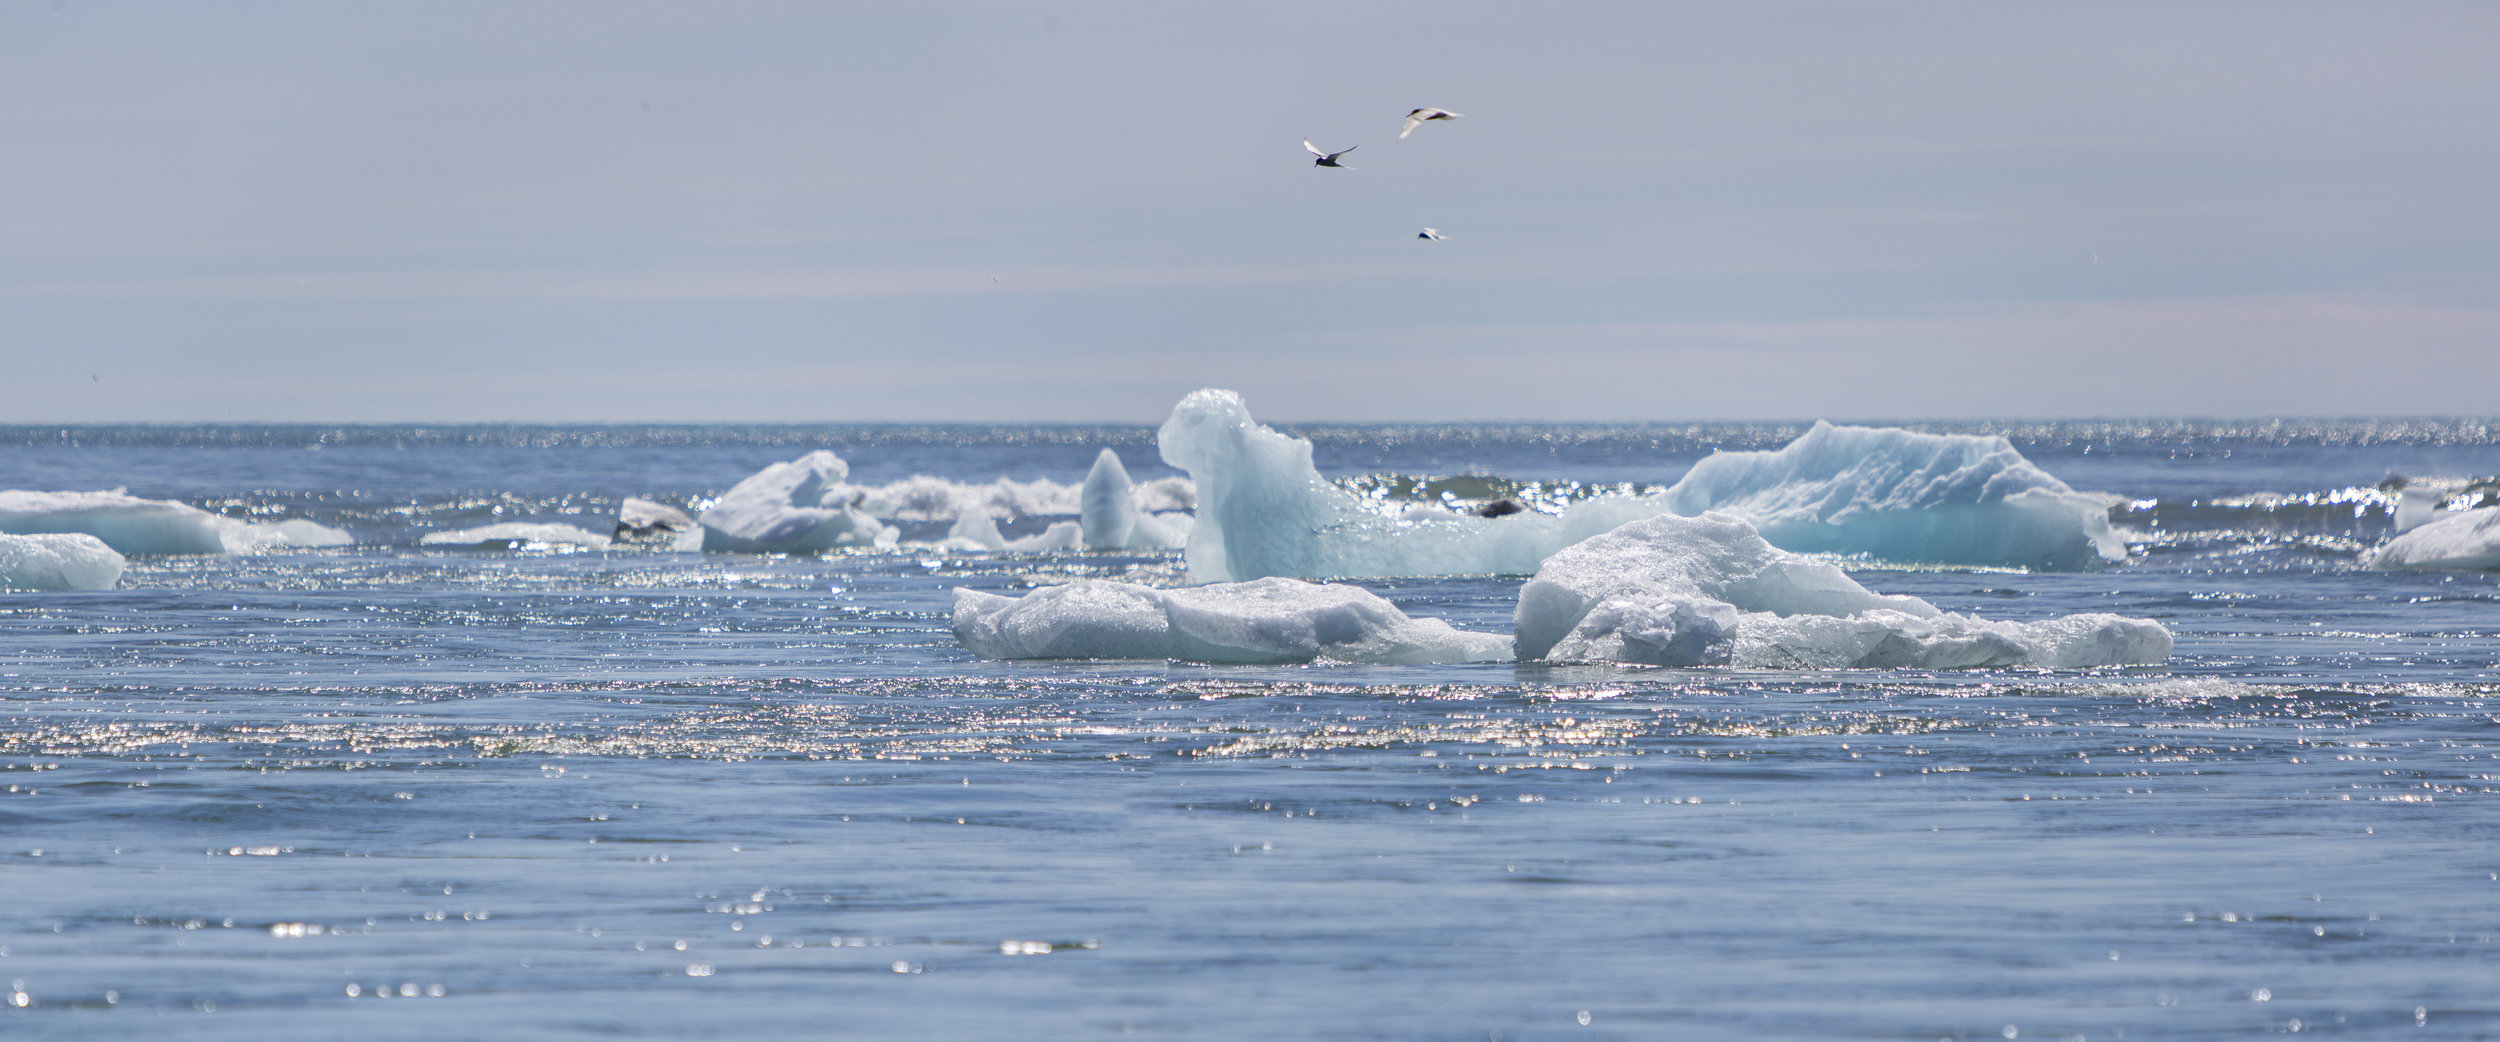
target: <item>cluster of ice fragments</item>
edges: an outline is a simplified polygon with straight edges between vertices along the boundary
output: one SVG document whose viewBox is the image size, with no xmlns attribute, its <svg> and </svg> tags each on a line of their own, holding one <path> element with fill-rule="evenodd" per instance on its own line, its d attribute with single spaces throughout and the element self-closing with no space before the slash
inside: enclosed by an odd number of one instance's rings
<svg viewBox="0 0 2500 1042">
<path fill-rule="evenodd" d="M 772 465 L 739 483 L 699 516 L 703 550 L 733 552 L 809 552 L 850 547 L 892 547 L 899 543 L 899 530 L 885 521 L 897 517 L 954 518 L 955 524 L 939 548 L 976 551 L 1131 550 L 1179 546 L 1188 537 L 1191 516 L 1152 509 L 1187 498 L 1187 489 L 1167 479 L 1141 487 L 1132 481 L 1114 451 L 1105 448 L 1071 503 L 1079 520 L 1054 522 L 1044 532 L 1016 539 L 1003 536 L 995 523 L 996 496 L 967 493 L 968 487 L 924 477 L 879 488 L 849 484 L 847 463 L 831 452 L 819 450 L 794 461 Z M 978 487 L 986 494 L 1012 488 L 1063 487 L 1048 482 L 1002 483 Z M 887 495 L 898 489 L 921 497 L 907 510 Z"/>
<path fill-rule="evenodd" d="M 1433 620 L 1414 620 L 1366 590 L 1279 577 L 1174 590 L 1097 581 L 1047 587 L 1018 599 L 958 588 L 952 626 L 965 648 L 984 658 L 1168 658 L 1217 662 L 1338 661 L 1415 663 L 1517 660 L 1799 669 L 2032 667 L 2061 669 L 2160 663 L 2170 655 L 2171 635 L 2158 622 L 2088 613 L 2029 623 L 1998 622 L 1941 610 L 1918 598 L 1870 592 L 1833 564 L 1775 548 L 1742 517 L 1709 513 L 1698 518 L 1663 515 L 1626 524 L 1553 554 L 1520 591 L 1513 639 L 1459 631 Z"/>
<path fill-rule="evenodd" d="M 1529 512 L 1500 517 L 1419 514 L 1384 515 L 1319 476 L 1308 443 L 1258 424 L 1237 393 L 1208 389 L 1187 396 L 1159 431 L 1164 460 L 1191 473 L 1200 505 L 1186 553 L 1192 576 L 1210 582 L 1279 575 L 1310 578 L 1529 573 L 1563 548 L 1642 517 L 1721 511 L 1748 519 L 1772 544 L 1796 551 L 1858 555 L 1875 560 L 2073 570 L 2124 559 L 2126 549 L 2109 527 L 2106 502 L 2077 492 L 2028 462 L 2001 437 L 1955 436 L 1823 424 L 1776 452 L 1718 452 L 1662 493 L 1585 499 L 1558 515 Z"/>
</svg>

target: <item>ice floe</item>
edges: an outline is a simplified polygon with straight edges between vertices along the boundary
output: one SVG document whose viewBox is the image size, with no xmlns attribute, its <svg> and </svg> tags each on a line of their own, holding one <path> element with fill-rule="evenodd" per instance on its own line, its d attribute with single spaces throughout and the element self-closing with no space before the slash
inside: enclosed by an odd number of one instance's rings
<svg viewBox="0 0 2500 1042">
<path fill-rule="evenodd" d="M 1280 663 L 1324 660 L 1392 664 L 1504 661 L 1511 656 L 1510 642 L 1502 636 L 1460 631 L 1440 620 L 1411 618 L 1384 599 L 1361 588 L 1266 577 L 1250 582 L 1167 589 L 1103 580 L 1090 580 L 1039 589 L 1017 598 L 957 587 L 952 616 L 953 631 L 965 648 L 979 657 L 993 659 L 1056 658 L 1172 659 L 1227 663 Z"/>
<path fill-rule="evenodd" d="M 346 545 L 352 541 L 346 533 L 301 518 L 271 523 L 253 523 L 216 515 L 184 503 L 135 497 L 121 491 L 59 492 L 0 490 L 0 534 L 85 533 L 96 537 L 120 554 L 139 555 L 239 553 L 281 547 L 322 547 Z"/>
<path fill-rule="evenodd" d="M 1238 393 L 1206 388 L 1183 398 L 1158 434 L 1163 457 L 1194 480 L 1200 505 L 1186 555 L 1192 577 L 1213 582 L 1276 575 L 1316 578 L 1528 573 L 1564 547 L 1638 518 L 1716 510 L 1750 518 L 1773 544 L 1796 551 L 1856 555 L 1887 562 L 2009 566 L 2051 570 L 2085 569 L 2125 557 L 2125 545 L 2109 527 L 2107 502 L 2076 491 L 2027 461 L 2002 437 L 1932 435 L 1891 428 L 1838 427 L 1822 422 L 1787 447 L 1767 452 L 1723 452 L 1703 460 L 1671 488 L 1655 494 L 1606 496 L 1571 503 L 1558 514 L 1533 512 L 1483 518 L 1421 508 L 1386 514 L 1318 476 L 1307 440 L 1288 437 L 1254 421 Z"/>
<path fill-rule="evenodd" d="M 622 502 L 612 537 L 617 542 L 655 546 L 685 552 L 693 552 L 702 550 L 703 530 L 693 517 L 674 507 L 645 498 L 629 497 Z"/>
<path fill-rule="evenodd" d="M 1673 513 L 1691 517 L 1713 510 L 1746 517 L 1772 545 L 1793 551 L 1861 555 L 1889 562 L 2009 566 L 2058 571 L 2082 570 L 2125 559 L 2127 549 L 2108 523 L 2109 501 L 2077 492 L 2027 460 L 2002 436 L 1928 434 L 1900 429 L 1839 426 L 1820 421 L 1804 435 L 1778 450 L 1717 453 L 1702 460 L 1663 494 Z"/>
<path fill-rule="evenodd" d="M 719 552 L 812 552 L 846 547 L 893 546 L 899 537 L 896 529 L 879 521 L 877 516 L 894 512 L 892 504 L 864 488 L 847 484 L 848 464 L 830 451 L 818 450 L 791 462 L 775 463 L 736 484 L 697 519 L 703 531 L 703 550 Z"/>
<path fill-rule="evenodd" d="M 1666 515 L 1634 522 L 1554 554 L 1522 589 L 1515 615 L 1516 649 L 1521 660 L 1636 663 L 1671 666 L 1726 665 L 1765 668 L 1858 668 L 2079 667 L 2160 663 L 2171 651 L 2170 633 L 2157 622 L 2093 613 L 2029 623 L 1999 622 L 1941 610 L 1918 598 L 1874 593 L 1832 564 L 1775 548 L 1746 520 L 1726 513 L 1693 517 Z"/>
<path fill-rule="evenodd" d="M 2437 517 L 2407 529 L 2364 557 L 2368 567 L 2390 570 L 2500 570 L 2500 507 L 2482 507 Z"/>
<path fill-rule="evenodd" d="M 1437 511 L 1390 517 L 1320 477 L 1313 463 L 1311 442 L 1282 434 L 1254 421 L 1238 393 L 1206 388 L 1184 397 L 1159 431 L 1158 442 L 1164 461 L 1189 473 L 1197 491 L 1196 522 L 1187 537 L 1186 561 L 1192 578 L 1212 583 L 1280 575 L 1304 578 L 1532 573 L 1545 556 L 1632 519 L 1664 511 L 1666 503 L 1652 496 L 1585 500 L 1558 516 L 1534 512 L 1491 518 Z"/>
<path fill-rule="evenodd" d="M 114 588 L 126 568 L 126 559 L 95 535 L 80 532 L 24 535 L 0 534 L 0 590 L 31 591 L 100 590 Z"/>
<path fill-rule="evenodd" d="M 420 545 L 444 549 L 495 550 L 569 546 L 605 550 L 613 544 L 612 537 L 568 524 L 546 523 L 506 522 L 468 529 L 427 534 L 419 539 Z"/>
</svg>

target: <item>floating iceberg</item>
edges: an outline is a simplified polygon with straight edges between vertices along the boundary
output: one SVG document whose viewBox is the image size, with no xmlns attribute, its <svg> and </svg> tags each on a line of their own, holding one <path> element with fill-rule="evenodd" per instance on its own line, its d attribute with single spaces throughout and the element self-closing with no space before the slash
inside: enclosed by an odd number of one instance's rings
<svg viewBox="0 0 2500 1042">
<path fill-rule="evenodd" d="M 2363 558 L 2365 564 L 2375 569 L 2448 570 L 2500 570 L 2500 507 L 2485 507 L 2459 512 L 2409 528 Z"/>
<path fill-rule="evenodd" d="M 614 541 L 608 536 L 569 524 L 511 522 L 494 524 L 476 528 L 427 534 L 419 540 L 420 545 L 438 548 L 484 550 L 523 549 L 533 547 L 574 546 L 595 549 L 608 549 Z"/>
<path fill-rule="evenodd" d="M 1775 548 L 1741 517 L 1710 513 L 1694 519 L 1669 514 L 1626 525 L 1555 554 L 1522 589 L 1515 617 L 1517 652 L 1522 660 L 1625 662 L 1672 666 L 1729 665 L 1763 668 L 1858 668 L 2079 667 L 2163 662 L 2171 650 L 2171 636 L 2159 623 L 2104 614 L 2076 615 L 2033 623 L 1997 622 L 1940 610 L 1916 597 L 1878 595 L 1854 581 L 1836 566 Z"/>
<path fill-rule="evenodd" d="M 1063 484 L 1045 479 L 1026 481 L 1003 479 L 985 483 L 961 483 L 938 477 L 917 475 L 883 485 L 863 486 L 874 497 L 890 505 L 891 511 L 877 516 L 900 521 L 939 521 L 956 519 L 967 513 L 980 513 L 995 519 L 1075 515 L 1082 511 L 1083 484 Z M 1149 513 L 1191 510 L 1195 504 L 1195 492 L 1187 478 L 1162 477 L 1133 485 L 1132 493 L 1140 509 Z"/>
<path fill-rule="evenodd" d="M 321 547 L 347 545 L 351 540 L 344 532 L 301 519 L 272 523 L 250 523 L 210 513 L 183 503 L 134 497 L 120 491 L 74 492 L 0 491 L 0 534 L 83 533 L 95 536 L 121 555 L 238 553 L 276 547 Z"/>
<path fill-rule="evenodd" d="M 2060 571 L 2082 570 L 2125 559 L 2127 549 L 2108 523 L 2108 502 L 2075 491 L 2027 460 L 2003 437 L 1929 434 L 1893 428 L 1842 427 L 1819 421 L 1809 432 L 1779 450 L 1717 453 L 1701 461 L 1663 495 L 1673 513 L 1690 517 L 1714 510 L 1744 516 L 1774 545 L 1792 551 L 1864 555 L 1886 561 L 1970 565 L 2001 565 Z"/>
<path fill-rule="evenodd" d="M 1082 486 L 1079 512 L 1084 546 L 1089 549 L 1108 550 L 1149 549 L 1185 546 L 1194 519 L 1184 514 L 1157 515 L 1140 507 L 1135 486 L 1114 450 L 1103 448 Z"/>
<path fill-rule="evenodd" d="M 1040 589 L 1018 599 L 957 587 L 951 625 L 961 644 L 981 658 L 1144 658 L 1230 663 L 1283 663 L 1321 660 L 1390 664 L 1505 661 L 1510 656 L 1510 642 L 1501 636 L 1460 631 L 1440 620 L 1410 618 L 1383 598 L 1356 587 L 1270 577 L 1252 582 L 1169 589 L 1092 579 Z"/>
<path fill-rule="evenodd" d="M 112 589 L 126 568 L 126 559 L 97 537 L 83 532 L 25 535 L 0 534 L 0 589 L 26 591 L 93 590 Z"/>
<path fill-rule="evenodd" d="M 1620 497 L 1582 501 L 1558 516 L 1529 512 L 1493 518 L 1439 512 L 1437 516 L 1388 517 L 1318 476 L 1308 440 L 1291 438 L 1255 422 L 1237 393 L 1207 388 L 1184 397 L 1158 434 L 1163 459 L 1189 472 L 1197 488 L 1196 522 L 1187 537 L 1186 563 L 1194 580 L 1217 582 L 1272 576 L 1339 577 L 1529 573 L 1553 552 L 1628 521 L 1666 511 L 1665 501 L 1652 497 Z"/>
<path fill-rule="evenodd" d="M 1751 519 L 1771 543 L 1794 551 L 1857 554 L 1880 560 L 2075 570 L 2125 558 L 2125 547 L 2109 526 L 2106 503 L 2072 489 L 2028 462 L 2001 437 L 1929 435 L 1889 428 L 1817 427 L 1780 451 L 1720 453 L 1704 460 L 1661 494 L 1600 497 L 1572 504 L 1560 515 L 1526 512 L 1486 518 L 1420 507 L 1387 516 L 1318 476 L 1308 443 L 1255 423 L 1237 393 L 1211 389 L 1192 393 L 1178 404 L 1158 435 L 1165 461 L 1190 472 L 1200 506 L 1186 555 L 1193 578 L 1214 582 L 1263 576 L 1336 577 L 1531 573 L 1553 552 L 1630 521 L 1670 513 L 1692 516 L 1715 509 Z"/>
<path fill-rule="evenodd" d="M 878 514 L 891 513 L 893 506 L 865 489 L 845 483 L 849 466 L 832 452 L 819 450 L 794 461 L 773 464 L 735 485 L 697 519 L 703 530 L 703 550 L 718 552 L 813 552 L 842 547 L 895 545 L 898 530 L 877 520 Z"/>
</svg>

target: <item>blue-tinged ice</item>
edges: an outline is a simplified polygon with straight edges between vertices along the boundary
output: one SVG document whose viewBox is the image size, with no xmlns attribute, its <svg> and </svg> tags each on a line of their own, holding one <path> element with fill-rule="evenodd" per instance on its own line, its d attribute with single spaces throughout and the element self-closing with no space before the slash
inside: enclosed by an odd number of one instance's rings
<svg viewBox="0 0 2500 1042">
<path fill-rule="evenodd" d="M 967 510 L 957 516 L 948 536 L 935 545 L 942 550 L 976 551 L 1037 552 L 1072 551 L 1085 548 L 1082 526 L 1076 521 L 1053 521 L 1043 532 L 1012 539 L 1004 536 L 991 516 L 978 511 Z"/>
<path fill-rule="evenodd" d="M 95 536 L 120 554 L 141 555 L 242 553 L 271 548 L 344 546 L 352 542 L 347 533 L 300 518 L 274 523 L 253 523 L 216 515 L 184 503 L 135 497 L 121 491 L 53 492 L 0 490 L 0 534 L 83 533 Z"/>
<path fill-rule="evenodd" d="M 1103 580 L 1088 580 L 1036 590 L 1019 598 L 956 588 L 951 626 L 962 645 L 974 655 L 989 659 L 1066 658 L 1159 659 L 1229 663 L 1341 662 L 1403 664 L 1505 661 L 1511 656 L 1510 640 L 1502 636 L 1461 631 L 1438 619 L 1413 619 L 1382 598 L 1361 588 L 1271 577 L 1250 582 L 1167 589 Z"/>
<path fill-rule="evenodd" d="M 431 533 L 419 538 L 420 545 L 442 549 L 495 550 L 576 547 L 590 549 L 606 549 L 614 545 L 611 536 L 567 524 L 550 523 L 508 522 L 461 530 Z"/>
<path fill-rule="evenodd" d="M 114 588 L 126 568 L 126 559 L 96 536 L 82 532 L 23 535 L 0 534 L 0 589 L 23 591 L 101 590 Z"/>
<path fill-rule="evenodd" d="M 2409 528 L 2363 558 L 2370 568 L 2390 570 L 2500 570 L 2500 507 L 2486 507 L 2451 513 Z"/>
<path fill-rule="evenodd" d="M 1274 575 L 1306 578 L 1531 573 L 1544 558 L 1566 546 L 1630 520 L 1664 511 L 1664 501 L 1651 496 L 1585 500 L 1559 516 L 1530 512 L 1495 518 L 1454 515 L 1391 517 L 1378 513 L 1352 494 L 1322 480 L 1313 464 L 1311 442 L 1286 436 L 1254 421 L 1238 393 L 1206 388 L 1184 397 L 1159 431 L 1158 443 L 1165 462 L 1188 471 L 1196 486 L 1198 510 L 1187 539 L 1186 562 L 1193 580 L 1218 583 Z"/>
<path fill-rule="evenodd" d="M 1778 450 L 1717 453 L 1700 461 L 1664 495 L 1673 513 L 1690 517 L 1715 510 L 1745 517 L 1775 546 L 1794 551 L 1861 555 L 1888 562 L 2010 566 L 2053 571 L 2083 570 L 2126 559 L 2126 547 L 2108 524 L 2109 501 L 2077 492 L 2027 460 L 2003 437 L 1929 434 L 1894 428 L 1845 427 L 1819 421 L 1809 432 Z"/>
<path fill-rule="evenodd" d="M 1107 447 L 1102 449 L 1081 488 L 1080 519 L 1084 546 L 1089 549 L 1104 550 L 1154 549 L 1185 546 L 1194 521 L 1190 515 L 1177 513 L 1155 514 L 1141 507 L 1135 486 L 1116 453 Z"/>
<path fill-rule="evenodd" d="M 1515 615 L 1516 652 L 1522 661 L 1619 662 L 1669 666 L 1728 665 L 1755 668 L 1947 668 L 2002 667 L 2068 668 L 2161 663 L 2171 653 L 2171 635 L 2159 623 L 2094 612 L 2029 623 L 1999 622 L 1940 610 L 1922 599 L 1871 592 L 1833 564 L 1773 547 L 1746 519 L 1717 513 L 1694 518 L 1666 515 L 1634 522 L 1554 554 L 1522 589 Z"/>
<path fill-rule="evenodd" d="M 1311 460 L 1312 445 L 1254 422 L 1238 393 L 1207 388 L 1185 397 L 1158 433 L 1164 460 L 1189 472 L 1197 487 L 1198 519 L 1187 543 L 1187 566 L 1200 582 L 1276 575 L 1312 578 L 1532 573 L 1551 553 L 1644 516 L 1722 511 L 1751 519 L 1772 543 L 1791 550 L 1853 555 L 1881 561 L 2073 570 L 2125 558 L 2125 546 L 2109 526 L 2107 502 L 2073 490 L 2027 461 L 2001 437 L 1927 435 L 1898 429 L 1818 426 L 1776 452 L 1722 452 L 1698 463 L 1678 484 L 1660 493 L 1603 497 L 1574 503 L 1559 515 L 1528 512 L 1490 519 L 1421 509 L 1388 516 L 1321 478 Z"/>
<path fill-rule="evenodd" d="M 898 530 L 877 520 L 880 514 L 892 514 L 892 507 L 865 489 L 847 484 L 848 465 L 831 451 L 818 450 L 794 461 L 773 464 L 736 484 L 698 518 L 703 531 L 703 550 L 715 552 L 811 552 L 850 547 L 894 546 Z"/>
</svg>

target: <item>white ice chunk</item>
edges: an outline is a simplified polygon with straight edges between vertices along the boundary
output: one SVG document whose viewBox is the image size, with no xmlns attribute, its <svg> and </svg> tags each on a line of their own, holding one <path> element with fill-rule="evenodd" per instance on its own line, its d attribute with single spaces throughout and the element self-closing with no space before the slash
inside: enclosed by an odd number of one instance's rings
<svg viewBox="0 0 2500 1042">
<path fill-rule="evenodd" d="M 957 587 L 951 624 L 962 645 L 981 658 L 1134 658 L 1236 663 L 1335 661 L 1400 664 L 1504 661 L 1510 656 L 1509 642 L 1501 636 L 1460 631 L 1440 620 L 1411 618 L 1382 598 L 1356 587 L 1270 577 L 1252 582 L 1168 589 L 1095 579 L 1045 588 L 1017 598 Z"/>
<path fill-rule="evenodd" d="M 427 534 L 419 540 L 421 545 L 440 548 L 486 550 L 520 549 L 538 547 L 574 546 L 596 549 L 609 549 L 613 541 L 609 536 L 568 524 L 508 522 L 467 529 Z"/>
<path fill-rule="evenodd" d="M 1694 518 L 1666 515 L 1632 523 L 1554 554 L 1521 591 L 1515 618 L 1517 649 L 1522 660 L 1631 662 L 1666 666 L 1729 665 L 1763 668 L 1949 668 L 2022 666 L 2056 668 L 2160 663 L 2170 655 L 2171 635 L 2156 622 L 2089 613 L 2032 623 L 1997 622 L 1940 610 L 1920 599 L 1870 591 L 1833 565 L 1775 548 L 1744 519 L 1723 513 Z"/>
<path fill-rule="evenodd" d="M 1191 473 L 1199 500 L 1195 523 L 1187 538 L 1186 561 L 1193 579 L 1213 582 L 1272 576 L 1339 577 L 1530 573 L 1554 551 L 1633 519 L 1665 511 L 1665 501 L 1648 496 L 1582 501 L 1560 517 L 1532 512 L 1497 518 L 1450 515 L 1426 518 L 1384 516 L 1318 476 L 1308 440 L 1291 438 L 1255 422 L 1237 393 L 1209 388 L 1186 396 L 1161 428 L 1158 439 L 1164 460 Z"/>
<path fill-rule="evenodd" d="M 80 532 L 96 536 L 119 553 L 133 555 L 238 553 L 273 547 L 346 545 L 350 540 L 343 532 L 302 519 L 273 523 L 250 523 L 213 514 L 183 503 L 134 497 L 121 491 L 51 492 L 0 490 L 0 533 L 24 534 Z"/>
<path fill-rule="evenodd" d="M 703 550 L 719 552 L 813 552 L 841 547 L 894 545 L 898 531 L 876 520 L 878 512 L 892 513 L 892 505 L 868 490 L 847 484 L 848 465 L 832 452 L 819 450 L 794 461 L 774 464 L 736 484 L 698 518 L 704 533 Z"/>
<path fill-rule="evenodd" d="M 1692 517 L 1713 510 L 1744 516 L 1774 545 L 1791 551 L 1865 555 L 1883 561 L 2081 570 L 2124 559 L 2127 550 L 2108 522 L 2108 502 L 2076 491 L 2028 461 L 2004 437 L 1930 434 L 1894 428 L 1845 427 L 1821 422 L 1781 450 L 1717 453 L 1701 461 L 1664 494 L 1674 513 Z"/>
<path fill-rule="evenodd" d="M 1080 514 L 1084 546 L 1089 549 L 1114 550 L 1167 548 L 1185 545 L 1191 526 L 1186 515 L 1162 516 L 1150 513 L 1139 505 L 1136 488 L 1116 453 L 1108 447 L 1102 450 L 1081 489 Z"/>
<path fill-rule="evenodd" d="M 126 568 L 126 559 L 97 536 L 81 532 L 25 535 L 0 535 L 0 589 L 27 591 L 98 590 L 113 589 Z"/>
<path fill-rule="evenodd" d="M 628 497 L 621 503 L 613 537 L 616 541 L 658 546 L 681 552 L 697 552 L 702 549 L 703 531 L 693 517 L 672 506 L 644 498 Z"/>
<path fill-rule="evenodd" d="M 2453 513 L 2408 529 L 2364 557 L 2364 564 L 2375 569 L 2448 570 L 2500 570 L 2500 507 L 2485 507 Z"/>
</svg>

